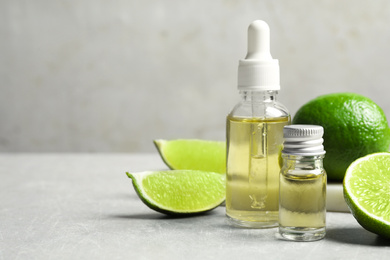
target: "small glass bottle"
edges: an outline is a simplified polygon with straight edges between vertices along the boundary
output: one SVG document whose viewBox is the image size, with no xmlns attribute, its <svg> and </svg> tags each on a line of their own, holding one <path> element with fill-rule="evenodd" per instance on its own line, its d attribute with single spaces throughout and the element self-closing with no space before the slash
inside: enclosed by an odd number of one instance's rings
<svg viewBox="0 0 390 260">
<path fill-rule="evenodd" d="M 279 232 L 282 237 L 289 240 L 300 241 L 313 241 L 321 239 L 325 236 L 326 216 L 326 186 L 327 180 L 326 173 L 323 167 L 323 160 L 325 152 L 322 144 L 323 129 L 321 126 L 309 125 L 290 125 L 284 127 L 284 147 L 282 152 L 283 164 L 280 176 L 279 215 Z"/>
<path fill-rule="evenodd" d="M 242 100 L 234 108 L 227 118 L 226 128 L 227 132 L 227 172 L 226 195 L 226 214 L 230 223 L 237 226 L 255 228 L 278 227 L 279 194 L 279 174 L 280 170 L 279 157 L 282 148 L 283 138 L 283 126 L 290 124 L 290 116 L 286 108 L 275 99 L 280 88 L 279 77 L 279 67 L 278 60 L 272 58 L 269 47 L 269 27 L 264 21 L 256 20 L 248 27 L 248 52 L 245 59 L 240 60 L 238 74 L 238 88 L 242 96 Z"/>
</svg>

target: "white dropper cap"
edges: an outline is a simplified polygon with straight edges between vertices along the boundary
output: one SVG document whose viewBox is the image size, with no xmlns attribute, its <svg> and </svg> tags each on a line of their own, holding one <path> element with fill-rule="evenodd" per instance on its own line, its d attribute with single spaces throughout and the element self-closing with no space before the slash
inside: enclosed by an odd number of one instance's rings
<svg viewBox="0 0 390 260">
<path fill-rule="evenodd" d="M 268 24 L 261 20 L 256 20 L 251 23 L 248 29 L 248 48 L 246 58 L 239 61 L 238 76 L 238 89 L 243 91 L 250 90 L 280 90 L 279 64 L 277 59 L 273 59 L 270 53 L 270 30 Z"/>
</svg>

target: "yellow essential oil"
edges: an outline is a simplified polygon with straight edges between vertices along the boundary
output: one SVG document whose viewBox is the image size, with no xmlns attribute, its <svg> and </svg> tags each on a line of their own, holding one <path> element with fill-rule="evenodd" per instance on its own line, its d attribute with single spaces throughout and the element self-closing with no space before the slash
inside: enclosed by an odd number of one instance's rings
<svg viewBox="0 0 390 260">
<path fill-rule="evenodd" d="M 278 225 L 279 193 L 279 174 L 281 166 L 281 159 L 280 154 L 282 149 L 283 139 L 283 127 L 291 122 L 289 117 L 269 118 L 264 119 L 258 118 L 239 118 L 228 116 L 227 121 L 227 174 L 226 197 L 226 213 L 230 221 L 239 226 L 254 227 L 273 227 Z"/>
<path fill-rule="evenodd" d="M 312 241 L 321 239 L 325 236 L 326 216 L 326 186 L 327 182 L 326 173 L 323 167 L 323 160 L 325 152 L 322 145 L 323 128 L 321 126 L 303 125 L 291 125 L 284 128 L 284 147 L 282 152 L 283 164 L 280 175 L 279 232 L 282 237 L 286 239 L 298 241 Z"/>
<path fill-rule="evenodd" d="M 280 177 L 280 217 L 279 221 L 281 227 L 287 228 L 289 227 L 296 230 L 303 229 L 316 229 L 325 227 L 326 206 L 325 202 L 326 192 L 326 176 L 324 171 L 295 171 L 283 173 Z"/>
</svg>

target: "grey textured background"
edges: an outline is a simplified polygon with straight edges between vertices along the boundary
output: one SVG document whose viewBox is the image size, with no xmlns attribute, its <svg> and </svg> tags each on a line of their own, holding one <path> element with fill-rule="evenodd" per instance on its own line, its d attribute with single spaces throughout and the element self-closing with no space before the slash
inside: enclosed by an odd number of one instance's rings
<svg viewBox="0 0 390 260">
<path fill-rule="evenodd" d="M 147 0 L 110 1 L 40 0 L 2 0 L 0 7 L 0 152 L 149 152 L 154 150 L 152 139 L 197 138 L 221 140 L 225 139 L 225 117 L 238 100 L 236 85 L 238 59 L 245 57 L 247 25 L 255 19 L 264 19 L 271 27 L 271 54 L 280 61 L 282 90 L 279 99 L 294 114 L 300 105 L 321 94 L 344 91 L 360 93 L 371 98 L 383 108 L 388 117 L 390 113 L 389 93 L 390 43 L 390 2 L 385 0 L 372 1 L 300 0 L 293 1 L 271 0 L 219 0 L 211 1 Z"/>
</svg>

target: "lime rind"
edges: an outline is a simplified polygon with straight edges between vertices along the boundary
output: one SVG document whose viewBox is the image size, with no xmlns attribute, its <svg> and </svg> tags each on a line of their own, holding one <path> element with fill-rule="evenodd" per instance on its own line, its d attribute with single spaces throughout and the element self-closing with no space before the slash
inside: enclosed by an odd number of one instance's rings
<svg viewBox="0 0 390 260">
<path fill-rule="evenodd" d="M 360 225 L 364 228 L 383 237 L 390 238 L 390 153 L 374 153 L 358 159 L 351 164 L 347 170 L 344 180 L 343 186 L 344 188 L 344 197 L 346 202 L 349 207 L 351 212 Z M 354 172 L 359 171 L 361 173 L 358 177 Z"/>
<path fill-rule="evenodd" d="M 153 141 L 164 163 L 172 170 L 196 170 L 221 173 L 224 174 L 226 171 L 226 142 L 195 139 L 180 139 L 170 140 L 158 139 Z"/>
<path fill-rule="evenodd" d="M 155 145 L 160 156 L 164 162 L 169 168 L 169 169 L 174 170 L 173 166 L 171 164 L 166 158 L 164 155 L 163 148 L 167 142 L 166 140 L 160 139 L 156 139 L 158 140 L 154 140 L 153 142 Z"/>
<path fill-rule="evenodd" d="M 167 212 L 161 208 L 157 207 L 154 202 L 148 199 L 148 196 L 145 195 L 143 191 L 141 183 L 142 183 L 142 179 L 147 176 L 147 175 L 152 173 L 152 172 L 132 173 L 126 172 L 126 175 L 130 178 L 132 179 L 132 183 L 135 190 L 138 196 L 144 204 L 148 206 L 150 208 L 161 213 L 169 214 L 169 212 Z"/>
<path fill-rule="evenodd" d="M 153 171 L 134 173 L 130 173 L 126 172 L 127 176 L 132 179 L 133 185 L 137 194 L 145 205 L 154 210 L 169 215 L 194 215 L 203 213 L 211 210 L 217 207 L 223 203 L 225 199 L 225 176 L 218 173 L 187 170 L 173 170 L 169 171 L 151 172 Z M 174 183 L 176 177 L 183 178 L 188 175 L 192 175 L 200 188 L 199 182 L 203 178 L 211 178 L 219 187 L 219 191 L 216 192 L 211 189 L 207 192 L 207 182 L 205 185 L 206 187 L 191 192 L 191 186 L 198 186 L 192 184 L 188 179 L 179 181 L 174 190 L 170 189 Z M 151 186 L 147 183 L 150 183 L 150 179 L 158 175 L 160 175 L 159 179 L 163 179 L 166 180 L 155 184 L 165 188 L 167 188 L 163 191 L 158 189 L 153 190 L 153 181 Z M 204 199 L 205 193 L 213 193 L 212 196 L 211 202 L 203 205 L 194 205 L 193 201 Z M 188 198 L 178 204 L 174 202 L 181 196 L 183 199 L 183 196 Z M 175 178 L 171 178 L 170 182 L 168 177 L 175 177 L 171 175 L 176 175 Z"/>
</svg>

